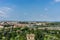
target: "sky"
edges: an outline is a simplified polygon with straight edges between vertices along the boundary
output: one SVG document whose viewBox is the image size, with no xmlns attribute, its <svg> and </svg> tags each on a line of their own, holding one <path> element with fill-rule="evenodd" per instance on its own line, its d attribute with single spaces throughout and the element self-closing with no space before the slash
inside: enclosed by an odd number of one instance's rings
<svg viewBox="0 0 60 40">
<path fill-rule="evenodd" d="M 0 20 L 11 21 L 60 21 L 60 0 L 0 0 Z"/>
</svg>

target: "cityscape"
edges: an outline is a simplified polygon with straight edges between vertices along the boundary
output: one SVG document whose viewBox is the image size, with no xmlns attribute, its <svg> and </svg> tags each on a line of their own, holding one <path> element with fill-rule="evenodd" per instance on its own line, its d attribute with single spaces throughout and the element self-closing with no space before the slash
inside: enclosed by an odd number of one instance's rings
<svg viewBox="0 0 60 40">
<path fill-rule="evenodd" d="M 34 21 L 30 22 L 32 21 L 29 22 L 25 21 L 27 22 L 15 21 L 1 21 L 0 24 L 0 40 L 60 40 L 60 22 L 44 22 Z"/>
<path fill-rule="evenodd" d="M 0 40 L 60 40 L 60 0 L 0 0 Z"/>
</svg>

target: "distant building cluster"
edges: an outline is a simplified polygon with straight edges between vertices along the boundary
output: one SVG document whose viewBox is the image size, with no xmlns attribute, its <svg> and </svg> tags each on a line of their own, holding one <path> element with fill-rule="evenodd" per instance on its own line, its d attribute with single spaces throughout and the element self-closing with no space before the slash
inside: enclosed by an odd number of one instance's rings
<svg viewBox="0 0 60 40">
<path fill-rule="evenodd" d="M 46 25 L 46 23 L 42 22 L 12 22 L 9 21 L 5 22 L 0 22 L 0 28 L 3 28 L 5 26 L 3 25 L 8 25 L 12 26 L 12 24 L 14 28 L 19 27 L 23 27 L 28 26 L 26 27 L 31 27 L 35 25 Z"/>
</svg>

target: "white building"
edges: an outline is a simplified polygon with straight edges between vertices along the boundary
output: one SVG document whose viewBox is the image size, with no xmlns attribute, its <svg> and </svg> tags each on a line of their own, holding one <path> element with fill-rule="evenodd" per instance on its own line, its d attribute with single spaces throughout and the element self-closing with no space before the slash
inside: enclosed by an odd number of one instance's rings
<svg viewBox="0 0 60 40">
<path fill-rule="evenodd" d="M 0 24 L 0 28 L 3 28 L 5 26 L 1 26 Z"/>
</svg>

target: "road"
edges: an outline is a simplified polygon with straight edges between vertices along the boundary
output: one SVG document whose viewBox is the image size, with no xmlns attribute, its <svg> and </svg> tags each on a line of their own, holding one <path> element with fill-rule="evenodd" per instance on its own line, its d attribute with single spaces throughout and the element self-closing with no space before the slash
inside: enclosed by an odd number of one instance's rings
<svg viewBox="0 0 60 40">
<path fill-rule="evenodd" d="M 53 30 L 60 30 L 60 27 L 41 27 L 37 29 L 42 29 Z"/>
</svg>

